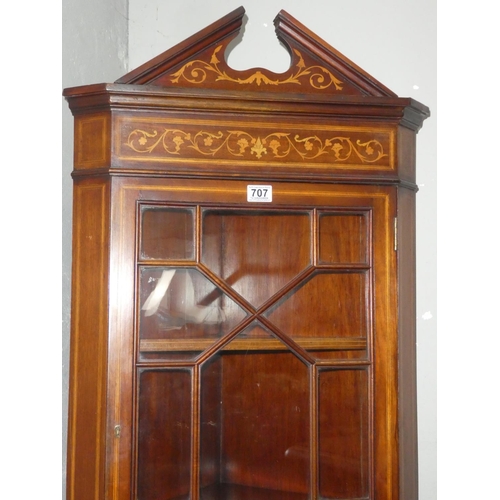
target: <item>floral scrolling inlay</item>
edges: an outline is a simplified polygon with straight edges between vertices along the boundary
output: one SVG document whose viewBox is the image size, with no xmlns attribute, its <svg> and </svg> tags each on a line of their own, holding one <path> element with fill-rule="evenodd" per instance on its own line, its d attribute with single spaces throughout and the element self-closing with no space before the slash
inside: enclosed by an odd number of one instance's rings
<svg viewBox="0 0 500 500">
<path fill-rule="evenodd" d="M 178 129 L 165 129 L 162 133 L 156 130 L 148 131 L 141 129 L 136 129 L 129 133 L 126 145 L 136 152 L 145 154 L 160 150 L 170 155 L 179 155 L 188 148 L 202 155 L 215 157 L 220 153 L 225 152 L 235 157 L 260 160 L 280 159 L 292 154 L 298 155 L 302 160 L 312 160 L 323 155 L 329 155 L 331 160 L 338 162 L 349 162 L 374 163 L 387 156 L 381 143 L 376 139 L 363 140 L 342 136 L 334 136 L 323 138 L 313 135 L 302 137 L 298 134 L 279 132 L 273 132 L 264 136 L 256 136 L 244 131 L 233 130 L 212 132 L 202 131 L 195 133 L 188 132 Z"/>
<path fill-rule="evenodd" d="M 336 90 L 342 90 L 342 82 L 335 77 L 328 69 L 318 65 L 306 66 L 303 58 L 299 50 L 293 49 L 299 59 L 296 65 L 296 71 L 288 77 L 282 80 L 271 79 L 259 70 L 258 70 L 246 79 L 232 77 L 222 70 L 218 66 L 221 61 L 217 58 L 217 54 L 221 49 L 223 45 L 219 45 L 214 51 L 211 57 L 210 63 L 200 60 L 196 60 L 188 62 L 177 71 L 171 75 L 171 79 L 172 83 L 177 83 L 182 79 L 192 84 L 200 84 L 206 81 L 209 75 L 215 76 L 215 82 L 222 81 L 227 81 L 240 84 L 256 84 L 259 86 L 263 83 L 267 85 L 273 85 L 294 84 L 301 85 L 300 79 L 309 77 L 309 84 L 316 89 L 321 90 L 328 88 L 333 84 Z"/>
</svg>

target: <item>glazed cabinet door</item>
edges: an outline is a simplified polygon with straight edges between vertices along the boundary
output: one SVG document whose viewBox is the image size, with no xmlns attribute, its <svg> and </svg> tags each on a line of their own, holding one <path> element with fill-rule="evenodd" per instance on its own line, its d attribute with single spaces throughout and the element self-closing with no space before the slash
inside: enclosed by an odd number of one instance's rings
<svg viewBox="0 0 500 500">
<path fill-rule="evenodd" d="M 131 486 L 133 500 L 248 500 L 369 499 L 379 490 L 378 498 L 389 498 L 392 459 L 386 447 L 395 412 L 392 386 L 394 377 L 391 309 L 394 298 L 389 291 L 393 263 L 392 226 L 386 223 L 392 212 L 391 193 L 383 189 L 274 183 L 271 201 L 247 201 L 247 183 L 240 181 L 213 182 L 173 180 L 166 183 L 149 179 L 145 185 L 138 181 L 119 189 L 123 241 L 128 241 L 129 267 L 135 276 L 128 300 L 135 312 L 130 332 L 134 355 L 132 382 L 134 388 L 129 425 Z"/>
</svg>

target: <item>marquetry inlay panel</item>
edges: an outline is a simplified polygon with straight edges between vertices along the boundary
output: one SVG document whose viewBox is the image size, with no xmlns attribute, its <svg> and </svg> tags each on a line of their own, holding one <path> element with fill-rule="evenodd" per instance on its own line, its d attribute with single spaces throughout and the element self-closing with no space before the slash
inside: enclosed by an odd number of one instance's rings
<svg viewBox="0 0 500 500">
<path fill-rule="evenodd" d="M 292 84 L 301 87 L 304 83 L 317 90 L 324 90 L 330 87 L 340 92 L 343 88 L 343 82 L 337 78 L 325 67 L 312 62 L 306 63 L 300 51 L 293 49 L 297 61 L 291 70 L 282 75 L 268 76 L 261 70 L 255 70 L 247 77 L 230 76 L 231 70 L 220 68 L 221 60 L 217 57 L 222 48 L 221 44 L 214 49 L 209 62 L 199 59 L 191 61 L 185 64 L 178 70 L 170 75 L 171 83 L 189 83 L 195 85 L 201 85 L 209 83 L 226 82 L 236 83 L 242 86 L 278 86 Z"/>
<path fill-rule="evenodd" d="M 394 164 L 394 145 L 393 132 L 386 129 L 377 130 L 352 127 L 310 127 L 299 125 L 295 127 L 287 126 L 278 127 L 260 123 L 247 128 L 241 124 L 221 123 L 217 124 L 183 121 L 179 122 L 141 119 L 137 120 L 120 120 L 118 154 L 121 160 L 138 159 L 146 161 L 173 162 L 183 158 L 210 160 L 226 159 L 267 163 L 289 161 L 304 163 L 328 164 L 334 167 L 355 167 L 391 170 Z"/>
</svg>

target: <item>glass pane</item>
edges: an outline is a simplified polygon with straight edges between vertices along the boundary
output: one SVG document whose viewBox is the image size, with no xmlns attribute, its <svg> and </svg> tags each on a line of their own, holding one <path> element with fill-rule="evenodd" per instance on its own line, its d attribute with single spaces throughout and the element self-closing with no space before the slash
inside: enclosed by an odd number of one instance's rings
<svg viewBox="0 0 500 500">
<path fill-rule="evenodd" d="M 142 214 L 141 259 L 186 260 L 194 260 L 194 208 L 189 208 L 143 207 Z"/>
<path fill-rule="evenodd" d="M 322 213 L 319 219 L 319 259 L 320 263 L 328 264 L 335 263 L 367 263 L 367 244 L 368 240 L 367 227 L 367 216 L 362 214 L 358 215 L 336 214 L 330 214 Z"/>
<path fill-rule="evenodd" d="M 328 346 L 328 339 L 335 337 L 366 337 L 367 319 L 366 311 L 367 309 L 365 285 L 366 278 L 365 273 L 325 273 L 315 273 L 307 280 L 302 282 L 268 310 L 265 314 L 280 330 L 289 335 L 300 343 L 301 339 L 307 338 L 310 343 L 307 348 L 315 350 L 313 339 L 318 339 L 318 348 Z"/>
<path fill-rule="evenodd" d="M 320 482 L 319 487 L 320 497 L 324 499 L 356 499 L 368 497 L 369 487 L 368 452 L 369 448 L 368 435 L 368 378 L 366 370 L 347 370 L 320 371 L 319 396 L 319 472 Z"/>
<path fill-rule="evenodd" d="M 203 216 L 202 239 L 202 262 L 254 306 L 258 307 L 311 263 L 311 218 L 309 213 L 245 211 L 205 211 Z"/>
<path fill-rule="evenodd" d="M 309 385 L 308 368 L 283 343 L 278 351 L 267 352 L 258 349 L 253 333 L 243 332 L 215 356 L 208 360 L 202 368 L 201 443 L 201 499 L 277 499 L 304 500 L 308 499 L 310 466 Z M 278 339 L 263 328 L 254 326 L 250 328 L 262 340 L 280 343 Z M 250 349 L 245 349 L 244 343 L 249 340 Z"/>
<path fill-rule="evenodd" d="M 246 317 L 247 313 L 200 272 L 192 268 L 142 267 L 140 277 L 140 347 L 141 353 L 163 353 L 163 358 L 174 359 L 190 359 L 213 344 L 218 339 L 229 332 Z"/>
<path fill-rule="evenodd" d="M 137 499 L 145 500 L 188 498 L 190 487 L 191 437 L 191 377 L 189 371 L 173 370 L 149 370 L 141 373 L 139 379 L 138 445 Z"/>
</svg>

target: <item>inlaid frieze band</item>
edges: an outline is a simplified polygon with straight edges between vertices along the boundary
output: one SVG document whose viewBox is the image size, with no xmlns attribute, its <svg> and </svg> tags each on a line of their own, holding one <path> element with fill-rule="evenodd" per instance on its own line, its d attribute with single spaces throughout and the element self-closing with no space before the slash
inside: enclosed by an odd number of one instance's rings
<svg viewBox="0 0 500 500">
<path fill-rule="evenodd" d="M 226 158 L 261 161 L 279 161 L 283 159 L 344 164 L 353 164 L 390 166 L 392 162 L 390 156 L 390 138 L 388 132 L 377 134 L 353 131 L 264 131 L 221 129 L 196 129 L 186 126 L 179 128 L 148 126 L 133 128 L 124 138 L 122 152 L 145 157 L 175 157 L 192 158 L 209 157 L 221 159 Z"/>
</svg>

